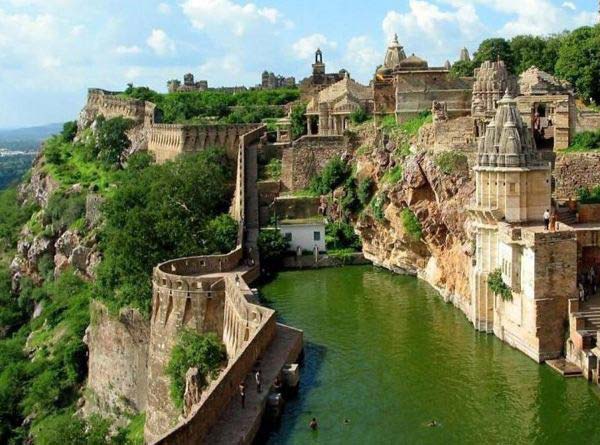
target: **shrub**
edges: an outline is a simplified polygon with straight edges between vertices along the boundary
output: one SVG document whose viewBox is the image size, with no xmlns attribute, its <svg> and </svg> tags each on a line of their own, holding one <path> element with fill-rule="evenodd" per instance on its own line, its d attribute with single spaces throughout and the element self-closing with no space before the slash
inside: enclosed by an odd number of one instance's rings
<svg viewBox="0 0 600 445">
<path fill-rule="evenodd" d="M 366 122 L 369 118 L 368 114 L 365 109 L 361 107 L 361 108 L 358 109 L 351 113 L 350 118 L 351 122 L 355 124 L 360 124 Z"/>
<path fill-rule="evenodd" d="M 368 205 L 372 198 L 375 184 L 372 178 L 369 177 L 359 182 L 357 193 L 360 203 L 364 206 Z"/>
<path fill-rule="evenodd" d="M 595 131 L 588 131 L 577 134 L 574 138 L 568 150 L 571 151 L 581 151 L 596 150 L 600 149 L 600 129 Z"/>
<path fill-rule="evenodd" d="M 600 186 L 597 186 L 591 189 L 585 188 L 579 188 L 577 192 L 578 200 L 583 204 L 600 204 Z"/>
<path fill-rule="evenodd" d="M 344 195 L 340 203 L 342 209 L 347 216 L 354 214 L 358 212 L 362 209 L 362 204 L 358 196 L 357 186 L 357 182 L 355 178 L 351 177 L 345 181 L 343 188 L 344 190 Z"/>
<path fill-rule="evenodd" d="M 76 136 L 78 127 L 77 126 L 77 121 L 68 121 L 70 122 L 66 122 L 63 126 L 63 129 L 61 133 L 61 135 L 64 141 L 68 142 L 72 142 Z"/>
<path fill-rule="evenodd" d="M 385 214 L 384 210 L 385 204 L 385 198 L 382 194 L 374 198 L 371 202 L 371 206 L 373 213 L 373 215 L 376 221 L 381 222 L 385 220 Z"/>
<path fill-rule="evenodd" d="M 292 128 L 292 136 L 294 140 L 306 134 L 307 128 L 306 108 L 306 104 L 302 103 L 303 104 L 297 104 L 293 106 L 290 116 Z"/>
<path fill-rule="evenodd" d="M 405 133 L 410 136 L 416 136 L 418 133 L 420 128 L 424 125 L 432 122 L 432 115 L 430 111 L 424 111 L 419 113 L 419 115 L 404 122 L 399 124 L 399 128 Z"/>
<path fill-rule="evenodd" d="M 39 208 L 34 204 L 30 204 L 20 205 L 18 201 L 16 187 L 12 187 L 0 192 L 0 251 L 16 247 L 16 245 L 21 227 L 30 219 L 32 215 Z"/>
<path fill-rule="evenodd" d="M 273 267 L 279 265 L 281 260 L 289 248 L 289 242 L 286 240 L 278 229 L 266 229 L 260 231 L 257 242 L 261 260 L 263 264 L 268 267 Z"/>
<path fill-rule="evenodd" d="M 452 151 L 445 151 L 438 154 L 434 157 L 434 162 L 443 173 L 449 175 L 455 172 L 460 169 L 464 169 L 468 167 L 467 158 L 463 153 Z"/>
<path fill-rule="evenodd" d="M 401 215 L 404 231 L 415 241 L 421 240 L 422 235 L 422 228 L 421 224 L 416 216 L 409 208 L 402 209 Z"/>
<path fill-rule="evenodd" d="M 98 118 L 97 145 L 97 155 L 98 159 L 107 165 L 113 165 L 119 163 L 123 153 L 131 146 L 131 142 L 127 136 L 126 132 L 133 127 L 134 121 L 121 117 L 118 117 L 106 120 Z"/>
<path fill-rule="evenodd" d="M 194 367 L 198 368 L 200 381 L 200 389 L 203 389 L 208 383 L 207 379 L 216 377 L 227 356 L 224 346 L 214 333 L 200 334 L 191 330 L 184 330 L 180 335 L 176 345 L 172 350 L 169 362 L 166 368 L 166 373 L 170 380 L 170 386 L 171 398 L 176 407 L 183 408 L 183 400 L 185 389 L 185 384 L 186 374 L 189 369 Z"/>
<path fill-rule="evenodd" d="M 386 172 L 382 178 L 382 182 L 384 183 L 395 184 L 401 181 L 403 177 L 403 170 L 402 165 L 396 165 L 396 166 Z"/>
<path fill-rule="evenodd" d="M 65 230 L 79 219 L 84 217 L 86 208 L 86 196 L 84 192 L 68 193 L 61 191 L 57 191 L 51 195 L 44 213 L 44 224 L 52 226 L 54 233 Z"/>
<path fill-rule="evenodd" d="M 494 294 L 499 296 L 505 301 L 509 301 L 513 300 L 512 289 L 503 281 L 501 269 L 497 269 L 488 275 L 487 283 L 489 288 Z"/>
<path fill-rule="evenodd" d="M 359 251 L 362 247 L 362 245 L 359 237 L 355 232 L 353 227 L 349 224 L 342 222 L 336 222 L 334 223 L 327 224 L 326 229 L 326 239 L 327 249 L 339 250 L 340 249 L 350 249 L 353 251 Z"/>
<path fill-rule="evenodd" d="M 350 166 L 339 158 L 335 158 L 330 161 L 326 165 L 320 174 L 313 179 L 310 186 L 311 191 L 320 195 L 325 195 L 332 192 L 349 178 L 351 174 L 351 170 Z"/>
<path fill-rule="evenodd" d="M 207 225 L 205 238 L 210 244 L 207 246 L 209 251 L 216 253 L 227 253 L 235 249 L 237 242 L 238 229 L 239 225 L 229 214 L 223 214 L 210 221 Z"/>
<path fill-rule="evenodd" d="M 264 168 L 264 170 L 266 177 L 272 180 L 278 180 L 281 178 L 282 166 L 282 161 L 276 158 L 272 158 L 269 162 Z"/>
</svg>

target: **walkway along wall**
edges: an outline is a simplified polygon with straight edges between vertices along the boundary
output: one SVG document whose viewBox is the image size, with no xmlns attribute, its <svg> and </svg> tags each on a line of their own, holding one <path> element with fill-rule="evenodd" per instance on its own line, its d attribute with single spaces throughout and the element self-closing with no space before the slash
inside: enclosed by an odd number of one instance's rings
<svg viewBox="0 0 600 445">
<path fill-rule="evenodd" d="M 228 254 L 177 259 L 158 265 L 153 272 L 153 297 L 149 353 L 149 390 L 145 434 L 146 441 L 150 443 L 197 443 L 216 421 L 223 407 L 229 403 L 239 384 L 240 376 L 249 372 L 256 359 L 272 340 L 275 330 L 274 311 L 251 304 L 248 300 L 253 296 L 243 278 L 255 275 L 257 266 L 245 267 L 241 265 L 244 254 L 246 211 L 246 194 L 245 187 L 246 169 L 245 156 L 247 147 L 259 140 L 266 131 L 266 127 L 262 126 L 241 136 L 237 156 L 236 187 L 230 213 L 239 223 L 238 242 L 236 248 Z M 229 360 L 228 366 L 220 375 L 202 394 L 200 403 L 193 407 L 192 414 L 184 420 L 180 420 L 180 411 L 171 403 L 169 378 L 165 375 L 165 369 L 178 336 L 183 328 L 202 332 L 215 332 L 223 341 L 227 349 Z"/>
</svg>

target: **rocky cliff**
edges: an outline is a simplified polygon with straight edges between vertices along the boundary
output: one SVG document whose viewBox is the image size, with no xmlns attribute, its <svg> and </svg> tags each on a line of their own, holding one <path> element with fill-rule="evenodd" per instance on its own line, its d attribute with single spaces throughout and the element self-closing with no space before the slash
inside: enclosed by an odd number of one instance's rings
<svg viewBox="0 0 600 445">
<path fill-rule="evenodd" d="M 370 207 L 357 219 L 356 228 L 363 241 L 364 255 L 375 264 L 397 272 L 417 275 L 438 289 L 447 300 L 451 301 L 468 314 L 470 302 L 468 268 L 471 261 L 473 243 L 469 235 L 467 214 L 466 209 L 475 188 L 468 162 L 474 147 L 458 150 L 454 147 L 435 146 L 416 142 L 428 139 L 405 136 L 388 138 L 384 135 L 376 138 L 371 137 L 367 144 L 370 149 L 358 154 L 356 161 L 358 178 L 372 177 L 376 185 L 376 192 Z M 410 214 L 417 218 L 416 230 L 407 224 Z M 431 132 L 431 125 L 426 125 L 420 132 Z"/>
</svg>

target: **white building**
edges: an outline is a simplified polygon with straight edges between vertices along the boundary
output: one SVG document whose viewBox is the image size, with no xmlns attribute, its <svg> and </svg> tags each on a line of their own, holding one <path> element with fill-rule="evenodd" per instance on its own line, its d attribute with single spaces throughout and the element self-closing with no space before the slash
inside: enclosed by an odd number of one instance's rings
<svg viewBox="0 0 600 445">
<path fill-rule="evenodd" d="M 320 253 L 326 251 L 325 232 L 325 222 L 321 219 L 311 219 L 309 220 L 288 220 L 280 221 L 279 225 L 279 229 L 284 237 L 289 243 L 289 251 L 297 252 L 299 246 L 302 251 L 313 252 L 316 245 Z"/>
</svg>

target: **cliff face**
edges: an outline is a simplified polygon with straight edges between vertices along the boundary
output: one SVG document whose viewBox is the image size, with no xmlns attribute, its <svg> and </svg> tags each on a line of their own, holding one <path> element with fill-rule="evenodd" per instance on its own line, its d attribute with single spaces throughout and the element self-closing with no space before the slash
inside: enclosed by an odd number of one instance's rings
<svg viewBox="0 0 600 445">
<path fill-rule="evenodd" d="M 363 241 L 364 255 L 375 264 L 397 272 L 414 274 L 424 279 L 439 290 L 446 299 L 452 301 L 468 315 L 470 303 L 468 271 L 472 253 L 472 241 L 469 236 L 468 221 L 466 209 L 475 188 L 467 161 L 468 153 L 453 154 L 455 161 L 448 167 L 441 159 L 447 151 L 425 146 L 412 145 L 409 155 L 398 156 L 397 143 L 389 142 L 376 148 L 372 152 L 357 159 L 358 177 L 370 177 L 375 180 L 377 189 L 374 199 L 381 210 L 379 216 L 371 209 L 363 213 L 356 227 Z M 418 238 L 407 229 L 404 215 L 408 209 L 420 223 L 422 236 Z M 391 184 L 387 173 L 393 169 L 400 169 L 403 173 L 403 179 Z"/>
<path fill-rule="evenodd" d="M 95 301 L 91 307 L 91 325 L 87 328 L 84 340 L 89 351 L 87 396 L 84 410 L 86 414 L 97 412 L 104 414 L 135 413 L 144 411 L 146 407 L 147 395 L 148 344 L 150 336 L 150 322 L 133 309 L 123 309 L 117 316 L 110 314 L 106 307 Z"/>
</svg>

